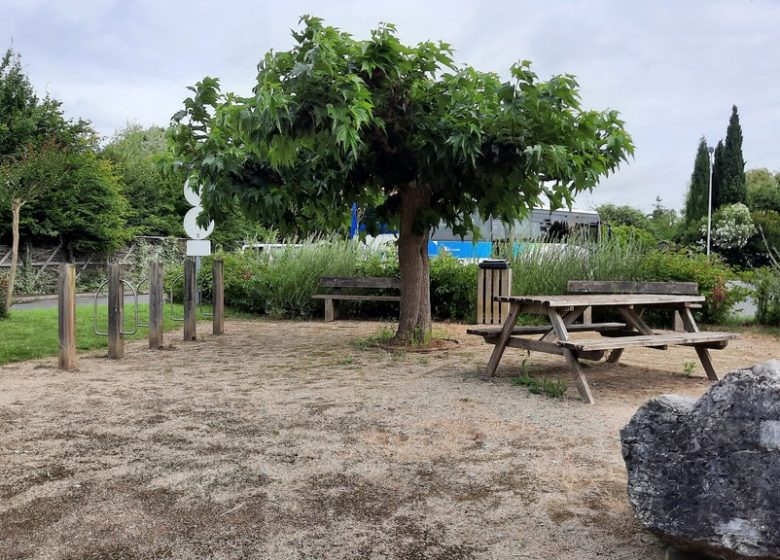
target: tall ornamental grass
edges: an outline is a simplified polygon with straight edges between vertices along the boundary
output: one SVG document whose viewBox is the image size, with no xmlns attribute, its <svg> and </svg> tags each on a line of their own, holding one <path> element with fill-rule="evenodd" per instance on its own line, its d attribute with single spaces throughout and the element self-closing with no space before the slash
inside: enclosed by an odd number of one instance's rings
<svg viewBox="0 0 780 560">
<path fill-rule="evenodd" d="M 715 256 L 709 258 L 703 254 L 694 252 L 649 248 L 646 243 L 629 238 L 612 238 L 596 243 L 581 242 L 575 239 L 556 244 L 536 243 L 516 243 L 513 252 L 503 248 L 500 252 L 509 257 L 513 270 L 513 295 L 549 294 L 565 294 L 568 280 L 665 281 L 698 282 L 700 294 L 707 298 L 700 315 L 705 322 L 716 323 L 725 320 L 733 306 L 746 297 L 746 291 L 738 287 L 728 287 L 727 282 L 736 278 L 734 271 Z"/>
</svg>

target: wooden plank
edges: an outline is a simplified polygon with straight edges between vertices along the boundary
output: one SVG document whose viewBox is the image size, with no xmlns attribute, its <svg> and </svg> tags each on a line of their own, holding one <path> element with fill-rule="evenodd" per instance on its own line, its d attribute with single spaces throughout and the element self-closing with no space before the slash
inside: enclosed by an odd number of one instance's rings
<svg viewBox="0 0 780 560">
<path fill-rule="evenodd" d="M 587 332 L 592 331 L 596 332 L 619 331 L 623 331 L 626 327 L 626 323 L 610 322 L 605 323 L 583 324 L 573 324 L 567 327 L 570 332 Z M 512 331 L 512 335 L 523 335 L 542 334 L 547 332 L 553 327 L 544 325 L 538 326 L 521 326 L 515 327 Z M 483 336 L 489 336 L 498 335 L 502 331 L 502 327 L 487 327 L 485 328 L 478 328 L 466 329 L 468 334 Z"/>
<path fill-rule="evenodd" d="M 492 289 L 491 293 L 494 295 L 501 295 L 500 284 L 500 276 L 501 270 L 489 270 L 490 277 L 492 282 Z M 502 324 L 500 310 L 502 304 L 493 297 L 490 324 Z"/>
<path fill-rule="evenodd" d="M 48 266 L 52 261 L 54 257 L 58 253 L 62 246 L 61 242 L 54 250 L 47 260 L 45 262 L 41 268 L 37 271 L 36 275 L 36 279 L 39 279 Z"/>
<path fill-rule="evenodd" d="M 663 345 L 699 345 L 736 339 L 739 336 L 733 333 L 717 332 L 700 332 L 696 333 L 682 333 L 658 334 L 651 336 L 643 335 L 614 338 L 585 339 L 575 340 L 560 340 L 556 343 L 565 348 L 580 350 L 608 350 L 617 348 L 638 347 L 649 347 Z"/>
<path fill-rule="evenodd" d="M 484 285 L 486 276 L 486 271 L 482 268 L 478 269 L 477 288 L 477 301 L 476 322 L 483 325 L 486 321 L 485 312 L 485 289 Z"/>
<path fill-rule="evenodd" d="M 630 281 L 604 281 L 572 280 L 567 283 L 567 291 L 574 293 L 615 294 L 655 294 L 678 295 L 698 295 L 698 284 L 694 282 L 652 282 Z"/>
<path fill-rule="evenodd" d="M 573 309 L 564 316 L 563 319 L 564 324 L 567 329 L 580 317 L 586 308 L 581 306 Z M 552 327 L 540 340 L 551 340 L 555 338 L 556 334 L 555 330 Z"/>
<path fill-rule="evenodd" d="M 511 336 L 506 346 L 510 347 L 528 350 L 559 355 L 564 355 L 564 349 L 556 344 L 537 340 L 523 338 Z M 577 358 L 597 361 L 604 357 L 605 351 L 576 351 Z M 484 337 L 486 343 L 496 344 L 498 340 L 498 335 Z"/>
<path fill-rule="evenodd" d="M 73 264 L 80 265 L 78 264 L 83 264 L 83 266 L 81 270 L 77 271 L 76 279 L 79 280 L 80 276 L 84 271 L 90 264 L 92 260 L 94 254 L 90 254 L 90 255 L 85 263 L 81 263 L 77 262 Z"/>
<path fill-rule="evenodd" d="M 150 277 L 149 284 L 150 288 L 149 301 L 149 349 L 157 349 L 163 347 L 163 320 L 164 294 L 163 277 L 164 279 L 163 265 L 159 262 L 154 261 L 150 263 Z"/>
<path fill-rule="evenodd" d="M 58 364 L 59 369 L 70 371 L 77 369 L 76 351 L 75 302 L 75 267 L 69 264 L 61 263 L 59 267 L 58 292 L 58 327 L 59 341 Z"/>
<path fill-rule="evenodd" d="M 553 342 L 547 342 L 531 339 L 523 338 L 512 336 L 508 340 L 506 345 L 510 347 L 558 355 L 563 355 L 564 349 Z M 500 334 L 487 336 L 485 338 L 486 343 L 497 344 L 500 338 Z"/>
<path fill-rule="evenodd" d="M 486 374 L 490 376 L 494 376 L 503 353 L 511 336 L 511 332 L 515 325 L 518 316 L 520 312 L 521 306 L 512 304 L 508 315 L 489 360 L 487 367 Z"/>
<path fill-rule="evenodd" d="M 197 297 L 197 285 L 195 261 L 194 257 L 186 257 L 184 264 L 184 298 L 183 302 L 184 312 L 183 339 L 186 341 L 192 341 L 197 339 L 196 329 Z"/>
<path fill-rule="evenodd" d="M 111 262 L 108 266 L 108 359 L 121 359 L 123 356 L 123 337 L 122 333 L 123 325 L 123 307 L 124 303 L 123 290 L 123 284 L 121 280 L 121 270 L 119 264 L 115 262 Z"/>
<path fill-rule="evenodd" d="M 705 300 L 704 296 L 637 294 L 566 294 L 562 295 L 537 295 L 515 296 L 498 296 L 499 301 L 505 301 L 518 303 L 524 306 L 531 305 L 553 308 L 572 308 L 582 306 L 614 307 L 623 306 L 658 306 L 676 308 L 682 308 L 695 303 L 703 303 Z"/>
<path fill-rule="evenodd" d="M 224 264 L 222 259 L 214 258 L 212 265 L 213 291 L 213 295 L 212 299 L 213 303 L 212 334 L 216 335 L 220 335 L 224 334 L 225 305 L 224 304 Z"/>
<path fill-rule="evenodd" d="M 397 302 L 401 300 L 400 296 L 374 295 L 350 294 L 314 294 L 311 299 L 338 300 L 365 301 L 378 301 Z"/>
<path fill-rule="evenodd" d="M 324 288 L 364 288 L 387 289 L 400 289 L 401 285 L 400 278 L 382 277 L 328 277 L 324 276 L 320 278 L 319 285 Z"/>
</svg>

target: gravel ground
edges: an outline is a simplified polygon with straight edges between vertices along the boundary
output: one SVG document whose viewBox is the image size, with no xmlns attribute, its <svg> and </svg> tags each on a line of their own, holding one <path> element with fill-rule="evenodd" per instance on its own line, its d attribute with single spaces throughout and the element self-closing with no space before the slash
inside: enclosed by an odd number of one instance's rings
<svg viewBox="0 0 780 560">
<path fill-rule="evenodd" d="M 0 560 L 22 558 L 84 560 L 181 558 L 354 559 L 663 559 L 664 547 L 634 522 L 625 491 L 626 478 L 617 433 L 646 398 L 668 392 L 698 395 L 709 386 L 691 348 L 627 350 L 620 365 L 598 364 L 586 369 L 598 404 L 582 405 L 572 384 L 564 400 L 531 394 L 509 380 L 524 371 L 535 377 L 567 379 L 562 358 L 509 349 L 494 380 L 481 377 L 491 348 L 456 324 L 436 327 L 461 343 L 456 349 L 432 353 L 390 352 L 367 346 L 361 339 L 382 329 L 379 323 L 229 321 L 226 335 L 188 343 L 172 340 L 164 350 L 148 351 L 142 343 L 128 343 L 124 360 L 112 362 L 95 353 L 80 356 L 79 372 L 58 372 L 54 358 L 0 367 Z M 712 355 L 721 372 L 778 356 L 778 343 L 773 337 L 748 335 Z M 686 361 L 697 363 L 692 375 L 684 374 Z"/>
</svg>

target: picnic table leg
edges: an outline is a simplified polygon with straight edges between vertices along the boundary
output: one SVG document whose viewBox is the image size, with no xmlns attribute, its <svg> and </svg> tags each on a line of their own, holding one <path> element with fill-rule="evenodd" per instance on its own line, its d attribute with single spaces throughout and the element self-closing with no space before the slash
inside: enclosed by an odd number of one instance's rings
<svg viewBox="0 0 780 560">
<path fill-rule="evenodd" d="M 711 357 L 707 348 L 696 346 L 695 349 L 707 376 L 712 381 L 718 381 L 719 378 L 712 363 Z M 687 332 L 700 332 L 690 309 L 691 308 L 685 307 L 680 313 L 683 324 Z"/>
<path fill-rule="evenodd" d="M 486 373 L 489 376 L 494 376 L 500 361 L 511 335 L 520 312 L 520 305 L 516 303 L 511 303 L 509 313 L 506 319 L 501 333 L 496 343 L 488 363 Z"/>
<path fill-rule="evenodd" d="M 579 306 L 581 307 L 576 307 L 562 318 L 565 327 L 567 328 L 575 322 L 588 308 L 583 306 Z M 546 341 L 555 338 L 557 335 L 553 327 L 539 339 L 541 341 Z"/>
<path fill-rule="evenodd" d="M 615 349 L 611 351 L 606 361 L 609 363 L 613 363 L 614 364 L 618 363 L 623 353 L 624 349 L 620 348 L 619 349 Z"/>
<path fill-rule="evenodd" d="M 566 348 L 562 351 L 573 376 L 579 393 L 584 402 L 588 404 L 594 404 L 595 401 L 592 395 L 588 382 L 575 354 L 572 350 Z M 563 341 L 568 340 L 568 333 L 564 319 L 560 317 L 557 311 L 550 310 L 549 315 L 553 328 L 559 339 Z"/>
</svg>

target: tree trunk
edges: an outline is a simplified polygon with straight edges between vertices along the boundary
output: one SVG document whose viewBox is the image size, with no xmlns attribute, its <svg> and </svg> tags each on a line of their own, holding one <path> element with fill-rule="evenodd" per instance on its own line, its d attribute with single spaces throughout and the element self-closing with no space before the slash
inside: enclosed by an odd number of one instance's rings
<svg viewBox="0 0 780 560">
<path fill-rule="evenodd" d="M 10 310 L 14 292 L 14 287 L 16 272 L 18 258 L 19 240 L 19 232 L 20 212 L 21 208 L 24 204 L 23 200 L 17 199 L 12 200 L 12 250 L 10 271 L 8 281 L 8 286 L 6 296 L 5 305 L 6 311 Z"/>
<path fill-rule="evenodd" d="M 430 199 L 430 191 L 412 184 L 400 190 L 401 202 L 401 215 L 398 246 L 398 252 L 401 282 L 401 294 L 399 326 L 393 342 L 399 344 L 420 343 L 430 339 L 432 326 L 430 295 L 430 278 L 428 248 L 429 231 L 416 226 L 416 220 L 419 210 L 429 207 Z"/>
</svg>

